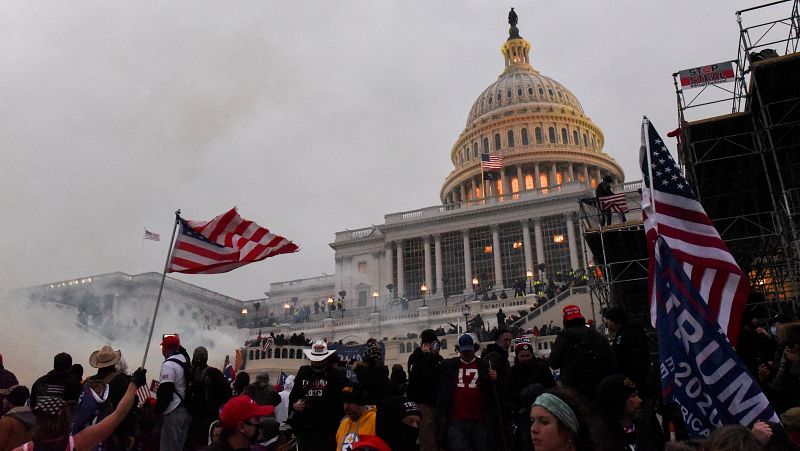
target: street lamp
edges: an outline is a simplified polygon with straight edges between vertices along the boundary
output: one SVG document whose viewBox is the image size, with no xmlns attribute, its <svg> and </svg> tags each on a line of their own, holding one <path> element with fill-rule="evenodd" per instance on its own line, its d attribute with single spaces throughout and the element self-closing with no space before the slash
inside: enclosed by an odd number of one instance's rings
<svg viewBox="0 0 800 451">
<path fill-rule="evenodd" d="M 529 293 L 532 293 L 532 285 L 533 271 L 531 270 L 527 270 L 526 272 L 526 276 L 528 280 L 529 286 Z"/>
<path fill-rule="evenodd" d="M 465 304 L 463 304 L 461 308 L 461 312 L 462 314 L 465 318 L 465 322 L 464 333 L 468 333 L 468 325 L 467 327 L 468 321 L 468 317 L 470 313 L 471 309 L 469 305 Z M 474 282 L 477 279 L 473 279 Z"/>
<path fill-rule="evenodd" d="M 420 290 L 422 294 L 423 303 L 423 307 L 426 307 L 426 301 L 425 296 L 428 289 L 427 285 L 424 283 L 420 285 Z"/>
<path fill-rule="evenodd" d="M 255 318 L 255 323 L 258 323 L 259 311 L 261 306 L 261 302 L 257 301 L 253 304 L 253 305 L 256 311 Z"/>
<path fill-rule="evenodd" d="M 246 328 L 247 326 L 247 318 L 248 310 L 245 306 L 243 309 L 242 307 L 241 313 L 243 317 L 243 324 Z"/>
<path fill-rule="evenodd" d="M 291 306 L 290 305 L 287 301 L 286 303 L 284 303 L 283 307 L 285 311 L 285 316 L 287 323 L 289 319 L 289 310 Z"/>
<path fill-rule="evenodd" d="M 474 293 L 474 300 L 477 301 L 477 289 L 480 282 L 479 281 L 476 275 L 472 280 L 473 289 Z"/>
<path fill-rule="evenodd" d="M 329 296 L 326 301 L 328 305 L 328 318 L 332 318 L 331 314 L 333 306 L 334 300 L 332 296 Z"/>
<path fill-rule="evenodd" d="M 373 291 L 372 295 L 374 303 L 374 308 L 373 312 L 376 313 L 377 313 L 377 304 L 379 296 L 380 296 L 378 291 L 376 290 L 374 291 Z"/>
</svg>

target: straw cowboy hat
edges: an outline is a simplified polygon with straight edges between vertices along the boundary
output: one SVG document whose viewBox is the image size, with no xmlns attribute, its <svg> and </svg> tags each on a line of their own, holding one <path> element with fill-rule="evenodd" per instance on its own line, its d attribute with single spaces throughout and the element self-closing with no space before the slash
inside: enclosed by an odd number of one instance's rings
<svg viewBox="0 0 800 451">
<path fill-rule="evenodd" d="M 90 356 L 89 363 L 92 368 L 103 368 L 116 365 L 121 360 L 121 350 L 114 351 L 111 346 L 105 345 L 99 350 L 93 352 Z"/>
<path fill-rule="evenodd" d="M 314 342 L 310 349 L 304 349 L 303 351 L 306 356 L 310 361 L 317 362 L 321 361 L 328 357 L 337 352 L 334 350 L 328 350 L 327 343 L 321 340 L 317 340 L 319 341 Z"/>
</svg>

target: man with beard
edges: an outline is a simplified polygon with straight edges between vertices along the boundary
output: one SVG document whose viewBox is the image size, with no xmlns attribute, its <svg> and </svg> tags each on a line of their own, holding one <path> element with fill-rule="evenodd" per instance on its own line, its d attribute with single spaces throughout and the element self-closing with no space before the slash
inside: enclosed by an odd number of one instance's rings
<svg viewBox="0 0 800 451">
<path fill-rule="evenodd" d="M 220 421 L 222 425 L 222 431 L 219 439 L 204 449 L 208 451 L 241 451 L 250 450 L 251 446 L 263 440 L 262 433 L 265 417 L 272 415 L 274 410 L 273 406 L 260 406 L 247 395 L 241 395 L 229 400 L 223 408 L 220 414 Z"/>
<path fill-rule="evenodd" d="M 407 367 L 409 371 L 409 375 L 407 391 L 408 397 L 418 405 L 422 415 L 419 425 L 419 431 L 420 451 L 438 451 L 437 440 L 438 427 L 437 420 L 436 401 L 439 382 L 439 376 L 443 361 L 443 357 L 439 355 L 440 344 L 434 330 L 426 329 L 420 333 L 420 346 L 409 357 Z"/>
<path fill-rule="evenodd" d="M 515 364 L 511 368 L 508 379 L 507 399 L 513 404 L 513 420 L 517 427 L 514 436 L 514 450 L 531 450 L 533 445 L 530 434 L 530 420 L 529 409 L 536 397 L 547 389 L 554 387 L 556 384 L 551 371 L 548 365 L 534 356 L 532 344 L 523 341 L 515 346 Z"/>
<path fill-rule="evenodd" d="M 341 394 L 345 416 L 341 421 L 336 434 L 337 450 L 349 451 L 354 443 L 358 442 L 360 437 L 366 435 L 375 435 L 376 427 L 376 410 L 374 406 L 366 405 L 366 395 L 364 389 L 358 384 L 351 384 L 343 388 Z"/>
<path fill-rule="evenodd" d="M 294 386 L 289 396 L 290 416 L 289 422 L 296 433 L 299 451 L 333 450 L 336 445 L 336 433 L 341 417 L 341 392 L 347 381 L 343 373 L 329 365 L 329 359 L 336 359 L 335 350 L 328 350 L 327 344 L 321 340 L 315 342 L 310 349 L 302 350 L 312 364 L 302 366 L 295 377 Z"/>
<path fill-rule="evenodd" d="M 393 451 L 417 451 L 418 428 L 421 417 L 421 413 L 416 403 L 402 396 L 386 398 L 377 407 L 376 435 L 385 441 Z"/>
<path fill-rule="evenodd" d="M 633 451 L 642 450 L 655 451 L 664 450 L 664 437 L 653 410 L 641 404 L 643 400 L 639 397 L 637 387 L 631 379 L 619 374 L 606 377 L 597 387 L 597 405 L 600 411 L 604 429 L 604 435 L 610 450 Z"/>
</svg>

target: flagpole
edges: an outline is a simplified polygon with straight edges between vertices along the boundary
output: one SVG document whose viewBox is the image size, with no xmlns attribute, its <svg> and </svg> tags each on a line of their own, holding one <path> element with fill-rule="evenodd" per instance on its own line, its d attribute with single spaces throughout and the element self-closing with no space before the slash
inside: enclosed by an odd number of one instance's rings
<svg viewBox="0 0 800 451">
<path fill-rule="evenodd" d="M 486 196 L 486 190 L 484 176 L 484 171 L 482 166 L 481 169 L 481 186 L 482 194 L 485 204 Z"/>
<path fill-rule="evenodd" d="M 170 245 L 160 285 L 154 312 L 152 321 L 150 327 L 141 367 L 144 368 L 145 366 L 149 348 L 154 330 L 157 315 L 161 299 L 166 276 L 166 275 L 171 259 L 176 231 L 180 223 L 180 209 L 175 212 L 175 223 L 173 227 L 172 235 L 170 241 Z"/>
<path fill-rule="evenodd" d="M 651 153 L 649 137 L 649 119 L 645 116 L 643 116 L 643 131 L 645 140 L 643 144 L 645 147 L 646 159 L 648 171 L 649 189 L 650 196 L 649 197 L 649 206 L 653 213 L 655 213 L 653 188 L 654 182 L 652 174 Z M 653 220 L 652 223 L 658 237 L 658 221 Z"/>
<path fill-rule="evenodd" d="M 140 251 L 140 255 L 138 261 L 136 274 L 140 274 L 141 272 L 141 261 L 143 253 L 145 238 L 144 239 L 145 234 L 143 234 L 143 237 L 141 241 Z M 144 230 L 145 230 L 146 233 L 146 227 Z"/>
</svg>

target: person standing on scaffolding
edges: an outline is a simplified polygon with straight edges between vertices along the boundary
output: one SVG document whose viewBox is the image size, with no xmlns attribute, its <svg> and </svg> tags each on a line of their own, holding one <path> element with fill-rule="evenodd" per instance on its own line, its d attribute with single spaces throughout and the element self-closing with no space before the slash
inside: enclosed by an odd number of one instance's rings
<svg viewBox="0 0 800 451">
<path fill-rule="evenodd" d="M 616 211 L 619 212 L 622 224 L 626 222 L 626 217 L 620 208 L 616 205 L 618 201 L 616 198 L 614 193 L 611 188 L 612 178 L 610 175 L 605 175 L 596 188 L 597 207 L 600 214 L 600 226 L 611 225 L 612 221 L 612 211 Z"/>
</svg>

